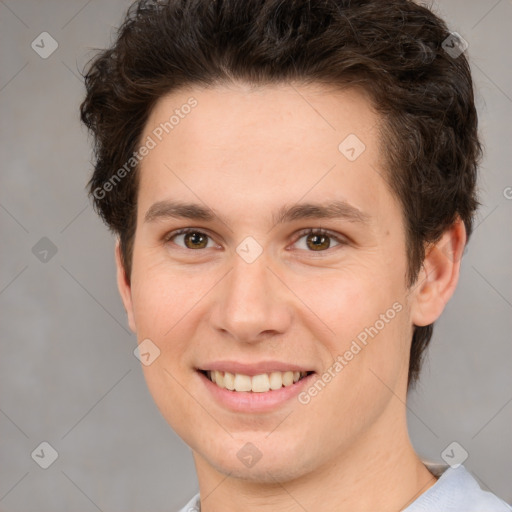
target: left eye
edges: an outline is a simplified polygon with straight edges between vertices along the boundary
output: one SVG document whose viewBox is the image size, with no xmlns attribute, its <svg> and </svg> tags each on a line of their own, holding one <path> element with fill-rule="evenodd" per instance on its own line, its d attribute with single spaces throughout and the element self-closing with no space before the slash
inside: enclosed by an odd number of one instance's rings
<svg viewBox="0 0 512 512">
<path fill-rule="evenodd" d="M 306 250 L 312 248 L 312 252 L 322 252 L 331 247 L 330 240 L 335 240 L 338 245 L 344 245 L 346 242 L 340 237 L 335 235 L 330 232 L 323 229 L 308 229 L 300 233 L 295 243 L 304 238 L 306 239 Z"/>
</svg>

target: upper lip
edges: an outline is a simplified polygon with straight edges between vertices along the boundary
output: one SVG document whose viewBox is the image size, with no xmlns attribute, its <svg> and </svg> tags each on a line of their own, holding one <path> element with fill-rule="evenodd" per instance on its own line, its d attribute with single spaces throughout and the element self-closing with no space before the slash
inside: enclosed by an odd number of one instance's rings
<svg viewBox="0 0 512 512">
<path fill-rule="evenodd" d="M 305 366 L 279 361 L 268 360 L 250 364 L 233 361 L 216 361 L 202 365 L 197 369 L 203 371 L 212 371 L 212 370 L 228 372 L 234 374 L 241 374 L 249 376 L 259 375 L 265 373 L 270 373 L 274 371 L 284 372 L 288 371 L 309 372 L 313 372 L 313 370 Z"/>
</svg>

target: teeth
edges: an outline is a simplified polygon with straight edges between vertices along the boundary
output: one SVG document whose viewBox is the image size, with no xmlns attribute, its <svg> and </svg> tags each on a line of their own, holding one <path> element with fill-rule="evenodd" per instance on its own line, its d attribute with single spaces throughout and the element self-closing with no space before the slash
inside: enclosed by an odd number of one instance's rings
<svg viewBox="0 0 512 512">
<path fill-rule="evenodd" d="M 234 382 L 235 376 L 229 372 L 225 372 L 224 375 L 224 387 L 229 390 L 234 390 L 235 386 Z M 215 374 L 219 373 L 216 370 Z"/>
<path fill-rule="evenodd" d="M 216 371 L 214 371 L 209 373 L 212 373 L 214 376 L 214 382 L 220 387 L 225 388 L 225 379 L 223 373 Z"/>
<path fill-rule="evenodd" d="M 269 379 L 269 383 L 270 389 L 274 390 L 279 389 L 281 388 L 283 383 L 282 378 L 282 373 L 280 372 L 272 372 L 270 375 Z"/>
<path fill-rule="evenodd" d="M 292 371 L 288 371 L 283 373 L 283 378 L 282 376 L 284 386 L 288 386 L 292 384 L 293 384 L 293 373 Z"/>
<path fill-rule="evenodd" d="M 251 391 L 256 392 L 264 392 L 269 391 L 270 387 L 270 380 L 268 374 L 261 374 L 252 377 L 252 379 L 248 379 L 251 381 Z M 238 392 L 238 388 L 237 389 Z"/>
<path fill-rule="evenodd" d="M 236 391 L 250 391 L 252 390 L 252 386 L 251 377 L 244 375 L 239 374 L 235 374 L 234 381 L 234 387 Z"/>
<path fill-rule="evenodd" d="M 252 377 L 241 374 L 233 374 L 229 372 L 213 371 L 206 371 L 207 377 L 219 387 L 238 392 L 267 392 L 270 390 L 277 390 L 291 385 L 307 375 L 307 372 L 290 371 L 284 372 L 273 372 L 256 375 Z"/>
</svg>

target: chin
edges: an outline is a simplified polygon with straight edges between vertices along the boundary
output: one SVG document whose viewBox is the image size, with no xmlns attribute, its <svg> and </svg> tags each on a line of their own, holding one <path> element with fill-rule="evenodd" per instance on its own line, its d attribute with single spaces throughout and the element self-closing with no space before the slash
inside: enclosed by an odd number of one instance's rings
<svg viewBox="0 0 512 512">
<path fill-rule="evenodd" d="M 212 453 L 207 449 L 201 453 L 201 459 L 218 472 L 224 475 L 239 479 L 256 483 L 263 483 L 270 484 L 278 482 L 282 483 L 299 478 L 312 471 L 315 466 L 315 462 L 307 457 L 304 451 L 304 445 L 280 450 L 273 448 L 264 448 L 258 453 L 254 448 L 256 440 L 254 445 L 246 444 L 239 448 L 240 443 L 236 442 L 236 448 L 222 446 L 218 446 L 218 453 Z M 254 457 L 251 461 L 250 455 Z"/>
</svg>

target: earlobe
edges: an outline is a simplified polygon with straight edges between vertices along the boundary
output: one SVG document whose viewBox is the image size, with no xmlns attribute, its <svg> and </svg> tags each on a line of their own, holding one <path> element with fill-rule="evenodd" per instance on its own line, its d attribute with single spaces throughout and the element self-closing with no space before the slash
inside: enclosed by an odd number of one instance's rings
<svg viewBox="0 0 512 512">
<path fill-rule="evenodd" d="M 133 311 L 133 307 L 131 291 L 131 284 L 128 279 L 125 270 L 122 259 L 119 239 L 117 239 L 115 249 L 115 256 L 117 271 L 117 283 L 119 292 L 125 309 L 127 314 L 128 322 L 130 329 L 136 334 L 136 328 Z"/>
<path fill-rule="evenodd" d="M 414 325 L 423 326 L 434 323 L 440 316 L 446 304 L 453 294 L 458 282 L 461 260 L 466 242 L 466 230 L 462 220 L 459 218 L 445 231 L 438 242 L 427 249 L 424 261 L 416 283 L 412 286 L 412 301 L 411 318 Z"/>
</svg>

